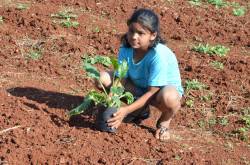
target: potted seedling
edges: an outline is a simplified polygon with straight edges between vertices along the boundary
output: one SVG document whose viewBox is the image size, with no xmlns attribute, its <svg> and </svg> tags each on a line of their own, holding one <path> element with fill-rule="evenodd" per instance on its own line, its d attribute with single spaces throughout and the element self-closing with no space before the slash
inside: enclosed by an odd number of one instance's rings
<svg viewBox="0 0 250 165">
<path fill-rule="evenodd" d="M 87 62 L 84 62 L 84 69 L 86 72 L 88 77 L 89 77 L 95 80 L 99 83 L 102 88 L 102 91 L 94 90 L 90 90 L 85 97 L 83 102 L 77 107 L 73 109 L 69 112 L 69 116 L 77 115 L 84 112 L 87 109 L 94 103 L 95 106 L 98 106 L 98 111 L 96 119 L 96 124 L 98 129 L 102 131 L 110 132 L 114 132 L 117 130 L 116 129 L 108 127 L 107 122 L 107 120 L 111 118 L 113 114 L 114 113 L 118 110 L 122 103 L 122 99 L 126 99 L 124 100 L 128 103 L 126 104 L 131 104 L 134 100 L 133 96 L 130 92 L 126 92 L 124 87 L 122 86 L 121 82 L 122 78 L 124 78 L 128 70 L 128 65 L 126 61 L 123 61 L 123 62 L 119 64 L 117 59 L 113 58 L 112 57 L 111 61 L 114 71 L 112 82 L 110 89 L 106 89 L 100 80 L 100 74 L 96 67 L 95 67 L 91 64 Z M 102 108 L 99 107 L 104 107 Z"/>
</svg>

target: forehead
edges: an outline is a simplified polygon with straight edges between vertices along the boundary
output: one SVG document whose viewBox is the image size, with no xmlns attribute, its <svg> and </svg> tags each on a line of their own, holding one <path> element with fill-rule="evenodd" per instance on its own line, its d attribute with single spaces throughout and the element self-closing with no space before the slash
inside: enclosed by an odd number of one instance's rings
<svg viewBox="0 0 250 165">
<path fill-rule="evenodd" d="M 143 32 L 148 33 L 150 33 L 150 31 L 144 26 L 139 23 L 132 23 L 128 26 L 130 30 Z"/>
</svg>

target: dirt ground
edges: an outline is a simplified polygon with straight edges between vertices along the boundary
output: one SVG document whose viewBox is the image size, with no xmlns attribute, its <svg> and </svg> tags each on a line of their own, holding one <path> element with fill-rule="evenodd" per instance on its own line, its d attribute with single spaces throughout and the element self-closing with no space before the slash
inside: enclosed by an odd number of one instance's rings
<svg viewBox="0 0 250 165">
<path fill-rule="evenodd" d="M 247 0 L 235 1 L 248 9 L 244 16 L 233 16 L 231 7 L 218 8 L 203 1 L 200 6 L 195 6 L 184 0 L 79 0 L 70 1 L 62 0 L 34 0 L 28 1 L 0 0 L 0 45 L 0 164 L 7 165 L 20 164 L 140 164 L 198 164 L 218 164 L 229 165 L 250 164 L 250 154 L 249 131 L 237 132 L 247 124 L 242 121 L 242 115 L 250 111 L 250 19 L 249 4 Z M 96 130 L 94 122 L 94 108 L 87 113 L 69 119 L 67 112 L 81 103 L 86 92 L 91 88 L 95 88 L 91 80 L 86 77 L 82 68 L 82 57 L 87 54 L 91 56 L 99 55 L 106 56 L 116 56 L 120 45 L 119 37 L 127 31 L 126 20 L 136 8 L 144 7 L 153 9 L 160 16 L 162 37 L 167 40 L 167 44 L 175 53 L 179 62 L 183 84 L 188 80 L 196 79 L 208 86 L 207 90 L 193 90 L 183 100 L 182 108 L 171 123 L 171 139 L 166 142 L 160 142 L 154 138 L 154 134 L 156 121 L 160 114 L 151 106 L 151 117 L 139 125 L 123 123 L 116 134 L 110 134 Z M 199 43 L 219 44 L 231 48 L 226 57 L 212 56 L 192 51 L 192 46 Z M 67 28 L 60 25 L 61 19 L 54 15 L 60 11 L 69 10 L 78 17 L 70 19 L 78 22 L 80 26 Z M 216 60 L 224 63 L 224 68 L 220 70 L 212 68 L 210 63 Z M 193 105 L 189 106 L 185 103 L 190 97 L 194 100 Z M 209 92 L 212 96 L 204 101 L 203 96 L 208 96 Z"/>
</svg>

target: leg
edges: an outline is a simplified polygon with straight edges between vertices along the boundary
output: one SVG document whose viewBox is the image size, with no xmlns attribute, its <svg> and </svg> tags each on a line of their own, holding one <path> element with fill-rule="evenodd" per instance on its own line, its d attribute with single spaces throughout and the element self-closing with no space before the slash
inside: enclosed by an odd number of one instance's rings
<svg viewBox="0 0 250 165">
<path fill-rule="evenodd" d="M 181 101 L 180 103 L 181 97 L 174 86 L 167 86 L 160 90 L 156 97 L 156 103 L 154 103 L 154 107 L 155 105 L 162 113 L 160 117 L 157 122 L 157 128 L 155 136 L 158 139 L 163 140 L 167 140 L 170 138 L 169 127 L 171 121 L 173 117 L 181 107 Z"/>
</svg>

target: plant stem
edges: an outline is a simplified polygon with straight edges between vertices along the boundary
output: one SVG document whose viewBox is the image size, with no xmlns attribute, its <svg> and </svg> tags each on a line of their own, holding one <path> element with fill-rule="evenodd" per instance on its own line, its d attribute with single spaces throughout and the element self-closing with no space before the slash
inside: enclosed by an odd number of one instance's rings
<svg viewBox="0 0 250 165">
<path fill-rule="evenodd" d="M 107 92 L 105 88 L 101 82 L 102 81 L 98 80 L 106 96 L 108 96 Z"/>
</svg>

